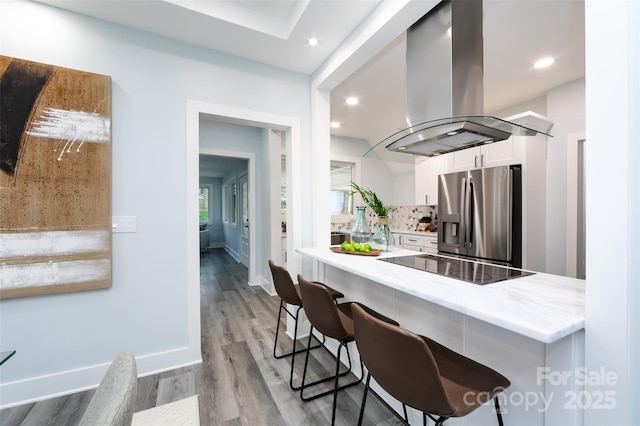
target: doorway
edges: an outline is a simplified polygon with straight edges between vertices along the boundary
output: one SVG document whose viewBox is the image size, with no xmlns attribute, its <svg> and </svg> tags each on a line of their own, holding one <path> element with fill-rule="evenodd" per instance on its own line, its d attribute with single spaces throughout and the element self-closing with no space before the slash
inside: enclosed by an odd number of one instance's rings
<svg viewBox="0 0 640 426">
<path fill-rule="evenodd" d="M 199 243 L 196 231 L 198 216 L 198 158 L 200 153 L 212 155 L 227 156 L 236 154 L 232 150 L 200 148 L 201 126 L 202 120 L 212 120 L 277 130 L 281 131 L 286 143 L 288 168 L 287 183 L 288 192 L 293 199 L 302 199 L 302 183 L 292 177 L 301 174 L 301 124 L 298 118 L 216 104 L 190 99 L 187 103 L 187 165 L 186 193 L 195 195 L 188 198 L 186 211 L 187 225 L 187 249 L 185 253 L 187 268 L 188 316 L 189 330 L 188 347 L 194 359 L 201 358 L 200 286 Z M 262 286 L 268 293 L 273 294 L 268 270 L 267 259 L 277 250 L 281 250 L 280 196 L 276 197 L 270 195 L 268 205 L 270 222 L 258 231 L 255 226 L 251 235 L 255 242 L 257 234 L 267 237 L 261 243 L 260 256 L 258 256 L 257 244 L 249 244 L 249 283 Z M 288 224 L 288 232 L 287 245 L 288 249 L 301 245 L 301 228 L 302 208 L 301 203 L 295 203 L 287 208 Z M 277 166 L 269 166 L 269 171 L 279 177 L 280 171 L 280 144 L 275 151 L 269 154 L 270 162 Z M 288 268 L 292 274 L 301 273 L 302 265 L 301 257 L 297 254 L 288 258 Z M 255 188 L 256 166 L 255 155 L 249 159 L 249 188 Z M 274 182 L 269 194 L 279 194 L 280 180 L 271 178 L 268 182 Z M 255 224 L 256 208 L 249 208 L 249 225 Z M 256 206 L 255 191 L 249 190 L 249 206 Z"/>
<path fill-rule="evenodd" d="M 566 276 L 586 279 L 586 202 L 585 198 L 586 190 L 585 168 L 586 154 L 586 137 L 585 132 L 578 132 L 567 135 L 567 183 L 566 224 Z"/>
<path fill-rule="evenodd" d="M 583 139 L 578 141 L 578 159 L 577 182 L 576 188 L 577 196 L 577 217 L 576 258 L 576 278 L 586 279 L 586 192 L 584 167 L 586 155 L 586 141 Z"/>
</svg>

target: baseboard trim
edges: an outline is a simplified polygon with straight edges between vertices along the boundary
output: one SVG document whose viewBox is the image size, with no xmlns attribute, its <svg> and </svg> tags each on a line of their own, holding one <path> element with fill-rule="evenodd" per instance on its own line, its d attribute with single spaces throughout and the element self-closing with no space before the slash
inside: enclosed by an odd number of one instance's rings
<svg viewBox="0 0 640 426">
<path fill-rule="evenodd" d="M 272 283 L 263 276 L 261 275 L 259 276 L 258 277 L 258 284 L 265 292 L 271 296 L 275 296 L 277 294 L 276 293 L 272 291 Z"/>
<path fill-rule="evenodd" d="M 239 254 L 228 246 L 224 244 L 223 248 L 225 251 L 239 263 L 240 262 L 240 258 Z"/>
<path fill-rule="evenodd" d="M 0 409 L 4 409 L 67 395 L 96 388 L 112 362 L 108 362 L 77 369 L 0 384 Z M 136 361 L 138 377 L 143 377 L 183 367 L 202 363 L 202 356 L 194 356 L 193 351 L 186 347 L 148 355 L 136 356 Z M 113 358 L 118 355 L 114 353 Z"/>
</svg>

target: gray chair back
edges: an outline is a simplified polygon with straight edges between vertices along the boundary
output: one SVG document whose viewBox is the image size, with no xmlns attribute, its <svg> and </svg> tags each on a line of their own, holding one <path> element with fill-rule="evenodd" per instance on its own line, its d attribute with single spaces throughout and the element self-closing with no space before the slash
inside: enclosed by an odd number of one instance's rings
<svg viewBox="0 0 640 426">
<path fill-rule="evenodd" d="M 131 426 L 137 393 L 137 369 L 134 355 L 128 352 L 122 352 L 114 360 L 100 383 L 80 422 L 80 426 Z"/>
</svg>

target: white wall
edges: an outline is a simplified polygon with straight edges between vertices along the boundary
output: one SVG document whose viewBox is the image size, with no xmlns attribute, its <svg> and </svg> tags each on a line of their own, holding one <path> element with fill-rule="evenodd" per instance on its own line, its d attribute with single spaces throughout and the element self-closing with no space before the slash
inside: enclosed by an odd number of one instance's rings
<svg viewBox="0 0 640 426">
<path fill-rule="evenodd" d="M 522 113 L 523 112 L 532 111 L 541 115 L 546 116 L 547 114 L 547 100 L 546 96 L 540 96 L 542 97 L 535 98 L 517 105 L 514 105 L 499 111 L 492 112 L 488 112 L 488 114 L 499 118 L 504 118 Z"/>
<path fill-rule="evenodd" d="M 392 185 L 393 191 L 390 204 L 396 206 L 410 206 L 415 205 L 415 172 L 401 173 L 397 173 L 393 175 Z"/>
<path fill-rule="evenodd" d="M 547 93 L 547 115 L 554 123 L 551 133 L 553 137 L 548 139 L 547 144 L 547 213 L 546 217 L 547 229 L 547 239 L 546 268 L 548 273 L 566 275 L 566 220 L 567 178 L 566 174 L 567 154 L 567 136 L 572 133 L 585 130 L 585 79 L 580 79 L 553 89 Z"/>
<path fill-rule="evenodd" d="M 365 188 L 373 190 L 386 204 L 394 206 L 406 206 L 415 204 L 415 173 L 393 173 L 385 162 L 376 158 L 363 157 L 369 150 L 371 146 L 367 141 L 363 139 L 335 136 L 331 136 L 331 155 L 347 156 L 360 159 L 361 165 L 361 186 Z"/>
<path fill-rule="evenodd" d="M 335 136 L 331 136 L 331 158 L 349 158 L 360 162 L 360 186 L 364 188 L 373 190 L 383 202 L 390 205 L 394 205 L 394 186 L 393 184 L 395 176 L 389 169 L 384 162 L 376 158 L 362 157 L 371 147 L 369 143 L 363 139 Z"/>
<path fill-rule="evenodd" d="M 586 135 L 587 139 L 586 180 L 587 195 L 586 286 L 585 365 L 592 372 L 604 371 L 607 376 L 615 375 L 615 379 L 585 387 L 590 397 L 607 394 L 612 402 L 607 409 L 591 409 L 585 411 L 584 426 L 617 425 L 640 425 L 640 343 L 640 261 L 640 174 L 639 169 L 640 160 L 640 2 L 634 1 L 607 2 L 587 0 L 585 6 L 586 30 Z M 603 374 L 596 373 L 595 378 L 603 378 Z"/>
<path fill-rule="evenodd" d="M 144 375 L 200 361 L 199 314 L 198 297 L 187 287 L 189 239 L 188 232 L 193 232 L 193 251 L 197 257 L 197 228 L 189 229 L 185 205 L 196 202 L 197 177 L 192 188 L 187 189 L 186 151 L 186 107 L 190 99 L 298 118 L 301 124 L 301 156 L 309 160 L 310 100 L 308 77 L 107 23 L 30 1 L 1 1 L 0 26 L 0 54 L 112 76 L 113 90 L 113 189 L 112 196 L 113 214 L 138 216 L 138 233 L 113 235 L 113 284 L 111 289 L 15 299 L 0 301 L 1 347 L 17 349 L 8 369 L 3 366 L 0 391 L 0 407 L 96 386 L 110 362 L 121 350 L 130 350 L 137 356 L 139 374 Z M 311 226 L 301 226 L 302 238 L 310 244 Z M 304 193 L 311 194 L 310 184 L 302 182 Z"/>
</svg>

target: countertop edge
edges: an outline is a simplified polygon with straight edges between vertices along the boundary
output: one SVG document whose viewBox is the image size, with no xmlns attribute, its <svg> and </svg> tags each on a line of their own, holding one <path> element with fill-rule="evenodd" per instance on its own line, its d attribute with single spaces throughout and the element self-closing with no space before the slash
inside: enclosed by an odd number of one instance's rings
<svg viewBox="0 0 640 426">
<path fill-rule="evenodd" d="M 337 268 L 355 274 L 413 296 L 439 305 L 463 314 L 547 344 L 557 341 L 584 328 L 585 323 L 584 314 L 584 301 L 582 296 L 582 316 L 567 314 L 567 319 L 560 324 L 546 324 L 542 326 L 534 327 L 526 325 L 526 316 L 521 320 L 514 315 L 509 319 L 495 313 L 475 308 L 469 303 L 455 303 L 451 297 L 439 297 L 435 292 L 419 291 L 396 280 L 395 283 L 383 276 L 378 276 L 371 272 L 372 268 L 362 268 L 362 259 L 352 259 L 347 263 L 345 258 L 333 256 L 349 256 L 331 252 L 328 248 L 318 253 L 323 248 L 300 248 L 296 250 L 303 255 Z M 511 298 L 518 299 L 518 292 L 517 287 L 528 281 L 526 277 L 494 284 L 484 287 L 466 287 L 467 292 L 479 294 L 483 290 L 488 290 L 485 294 L 491 293 L 499 299 L 504 294 Z M 552 278 L 557 281 L 576 282 L 576 279 L 540 273 L 536 273 L 534 282 Z M 395 249 L 390 253 L 383 253 L 379 258 L 406 255 L 415 255 L 412 251 Z M 445 280 L 453 286 L 473 286 L 473 285 L 449 278 L 438 276 L 438 280 Z M 407 268 L 409 274 L 429 274 L 428 272 L 418 271 Z M 387 265 L 389 266 L 405 268 L 397 265 Z M 576 303 L 581 302 L 578 297 Z"/>
</svg>

